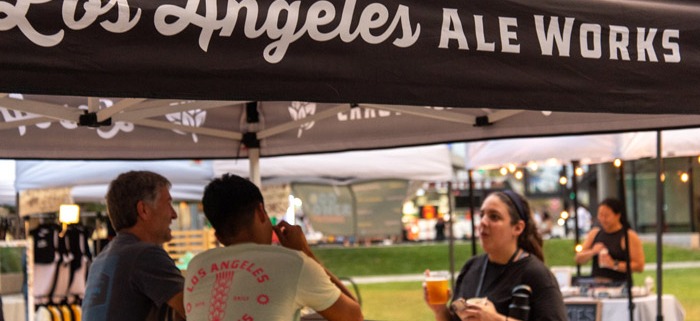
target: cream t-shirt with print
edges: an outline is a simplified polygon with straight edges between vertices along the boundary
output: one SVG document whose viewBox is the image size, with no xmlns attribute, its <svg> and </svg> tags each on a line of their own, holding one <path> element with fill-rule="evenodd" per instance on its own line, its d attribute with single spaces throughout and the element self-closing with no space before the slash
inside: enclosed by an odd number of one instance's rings
<svg viewBox="0 0 700 321">
<path fill-rule="evenodd" d="M 340 297 L 340 291 L 331 281 L 322 266 L 301 252 L 278 246 L 248 243 L 240 245 L 211 249 L 196 255 L 189 263 L 185 282 L 184 299 L 187 321 L 221 321 L 225 320 L 248 321 L 288 321 L 299 320 L 299 312 L 302 307 L 306 306 L 318 311 L 326 310 Z"/>
</svg>

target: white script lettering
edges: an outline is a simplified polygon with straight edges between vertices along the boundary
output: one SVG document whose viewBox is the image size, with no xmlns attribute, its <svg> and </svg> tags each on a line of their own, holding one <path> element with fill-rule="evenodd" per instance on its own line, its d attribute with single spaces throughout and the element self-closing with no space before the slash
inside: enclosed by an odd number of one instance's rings
<svg viewBox="0 0 700 321">
<path fill-rule="evenodd" d="M 83 6 L 85 11 L 82 17 L 77 19 L 75 17 L 77 10 L 78 1 L 64 1 L 62 13 L 64 22 L 68 27 L 74 30 L 80 30 L 86 28 L 94 23 L 98 17 L 107 13 L 116 5 L 118 11 L 117 20 L 113 22 L 107 20 L 102 22 L 101 25 L 104 29 L 114 33 L 123 33 L 133 28 L 140 19 L 141 9 L 138 8 L 133 19 L 130 15 L 130 8 L 128 4 L 128 0 L 111 0 L 102 7 L 102 1 L 98 0 L 88 0 Z"/>
<path fill-rule="evenodd" d="M 117 13 L 117 17 L 116 21 L 102 21 L 101 25 L 104 29 L 113 33 L 122 33 L 131 29 L 138 23 L 142 9 L 137 9 L 135 14 L 132 18 L 128 0 L 111 0 L 103 5 L 101 0 L 89 0 L 83 4 L 84 13 L 82 17 L 76 18 L 78 1 L 64 1 L 62 8 L 62 15 L 65 25 L 74 30 L 80 30 L 86 28 L 94 23 L 98 17 L 104 15 L 110 11 L 116 6 Z M 37 45 L 44 47 L 52 47 L 60 44 L 64 36 L 64 30 L 59 30 L 55 33 L 50 35 L 38 32 L 32 25 L 26 17 L 31 5 L 50 2 L 50 0 L 19 0 L 13 5 L 6 2 L 0 2 L 0 23 L 0 31 L 6 31 L 16 27 L 31 41 Z"/>
<path fill-rule="evenodd" d="M 205 0 L 205 12 L 203 16 L 196 13 L 201 0 L 188 0 L 185 8 L 174 5 L 162 5 L 155 11 L 154 22 L 157 31 L 166 36 L 176 35 L 192 24 L 200 28 L 199 45 L 203 51 L 207 51 L 215 30 L 220 30 L 219 37 L 231 37 L 242 8 L 245 10 L 243 33 L 247 38 L 252 39 L 265 35 L 273 41 L 266 46 L 263 53 L 264 59 L 270 63 L 278 63 L 283 59 L 290 45 L 306 34 L 312 39 L 318 41 L 327 41 L 337 37 L 346 43 L 353 41 L 359 36 L 368 44 L 377 44 L 388 40 L 400 26 L 401 35 L 392 42 L 397 47 L 409 47 L 416 42 L 420 33 L 420 24 L 416 24 L 415 31 L 411 25 L 408 7 L 399 4 L 391 24 L 389 10 L 383 4 L 373 3 L 364 8 L 355 30 L 352 30 L 351 21 L 356 5 L 356 0 L 346 0 L 338 27 L 326 33 L 320 32 L 319 27 L 328 25 L 336 16 L 335 6 L 327 1 L 318 1 L 309 7 L 307 20 L 298 28 L 301 6 L 301 1 L 288 2 L 284 0 L 275 0 L 269 7 L 263 23 L 256 30 L 259 8 L 257 2 L 252 0 L 229 0 L 225 15 L 221 20 L 217 19 L 218 9 L 216 0 Z"/>
<path fill-rule="evenodd" d="M 33 4 L 39 4 L 48 2 L 51 0 L 18 0 L 13 7 L 13 5 L 6 2 L 0 2 L 0 17 L 5 16 L 4 18 L 0 18 L 0 31 L 6 31 L 16 27 L 30 40 L 37 45 L 44 47 L 50 47 L 59 44 L 62 40 L 65 32 L 61 30 L 52 35 L 45 35 L 40 33 L 31 25 L 26 16 L 30 6 Z"/>
</svg>

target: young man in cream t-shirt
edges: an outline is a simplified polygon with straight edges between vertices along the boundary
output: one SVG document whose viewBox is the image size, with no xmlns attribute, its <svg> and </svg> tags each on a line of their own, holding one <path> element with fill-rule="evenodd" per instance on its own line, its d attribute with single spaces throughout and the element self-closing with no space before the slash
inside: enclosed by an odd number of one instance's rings
<svg viewBox="0 0 700 321">
<path fill-rule="evenodd" d="M 184 292 L 187 320 L 287 321 L 298 320 L 301 307 L 311 307 L 329 321 L 362 320 L 362 314 L 359 305 L 344 285 L 318 262 L 311 251 L 300 227 L 283 222 L 273 227 L 264 207 L 264 201 L 258 188 L 248 180 L 234 175 L 226 175 L 209 183 L 205 190 L 203 201 L 205 215 L 215 229 L 217 238 L 226 247 L 212 249 L 199 254 L 189 263 Z M 271 245 L 273 231 L 277 234 L 282 247 Z"/>
</svg>

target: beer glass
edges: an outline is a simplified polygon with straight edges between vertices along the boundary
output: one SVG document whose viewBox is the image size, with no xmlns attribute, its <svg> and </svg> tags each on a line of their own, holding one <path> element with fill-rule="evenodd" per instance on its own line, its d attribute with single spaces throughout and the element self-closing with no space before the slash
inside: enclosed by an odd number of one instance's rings
<svg viewBox="0 0 700 321">
<path fill-rule="evenodd" d="M 428 273 L 426 273 L 425 283 L 428 296 L 428 304 L 445 304 L 449 299 L 448 294 L 449 290 L 449 286 L 448 277 L 449 275 L 447 271 L 431 271 Z"/>
</svg>

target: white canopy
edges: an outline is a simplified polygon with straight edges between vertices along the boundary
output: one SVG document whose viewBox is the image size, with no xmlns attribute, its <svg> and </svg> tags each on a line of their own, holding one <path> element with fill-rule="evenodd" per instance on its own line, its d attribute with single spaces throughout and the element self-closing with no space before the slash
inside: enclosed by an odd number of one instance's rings
<svg viewBox="0 0 700 321">
<path fill-rule="evenodd" d="M 16 195 L 14 186 L 15 176 L 15 162 L 11 160 L 0 160 L 0 205 L 5 204 L 15 204 L 16 200 Z"/>
<path fill-rule="evenodd" d="M 205 160 L 201 161 L 181 160 L 147 161 L 21 161 L 3 160 L 0 163 L 0 204 L 15 204 L 15 190 L 21 190 L 60 187 L 73 187 L 71 194 L 74 200 L 79 202 L 103 200 L 107 190 L 107 184 L 120 173 L 131 170 L 149 170 L 162 174 L 174 184 L 170 192 L 175 200 L 200 200 L 205 186 L 211 179 L 226 173 L 232 173 L 246 177 L 250 176 L 248 160 Z M 316 177 L 339 179 L 367 179 L 400 178 L 412 180 L 425 180 L 444 181 L 452 178 L 451 156 L 448 145 L 437 145 L 358 152 L 349 152 L 312 155 L 262 158 L 261 165 L 263 177 L 289 181 L 301 178 Z"/>
<path fill-rule="evenodd" d="M 590 164 L 608 162 L 618 158 L 625 160 L 631 160 L 649 157 L 656 157 L 656 132 L 631 132 L 630 133 L 599 135 L 587 135 L 495 140 L 469 143 L 465 144 L 465 162 L 467 168 L 490 168 L 499 167 L 509 163 L 524 164 L 530 161 L 541 161 L 554 160 L 560 163 L 566 163 L 577 159 L 583 164 Z M 671 130 L 662 131 L 663 157 L 695 156 L 700 154 L 700 128 L 693 129 Z"/>
<path fill-rule="evenodd" d="M 414 180 L 421 180 L 444 181 L 452 179 L 453 173 L 450 151 L 446 145 L 432 145 L 430 146 L 398 148 L 381 150 L 344 152 L 328 154 L 270 157 L 260 158 L 260 170 L 264 178 L 281 177 L 295 178 L 300 177 L 323 177 L 339 179 L 371 179 L 398 178 Z M 213 167 L 215 177 L 225 173 L 232 173 L 242 176 L 249 176 L 249 160 L 214 160 Z"/>
</svg>

